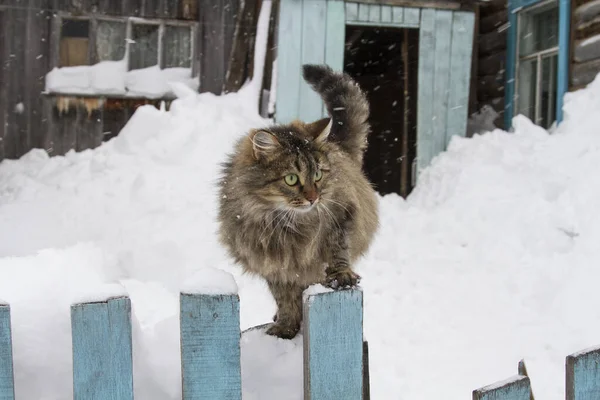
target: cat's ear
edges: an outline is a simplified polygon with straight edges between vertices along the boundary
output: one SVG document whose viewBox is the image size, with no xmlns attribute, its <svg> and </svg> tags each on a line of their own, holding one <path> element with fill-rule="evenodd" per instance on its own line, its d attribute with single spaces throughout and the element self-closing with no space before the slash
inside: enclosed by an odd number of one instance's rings
<svg viewBox="0 0 600 400">
<path fill-rule="evenodd" d="M 329 136 L 332 126 L 332 118 L 324 118 L 319 120 L 318 120 L 307 125 L 306 124 L 306 128 L 310 134 L 313 138 L 313 141 L 320 144 L 325 142 Z"/>
<path fill-rule="evenodd" d="M 262 130 L 258 130 L 251 133 L 250 138 L 252 142 L 253 149 L 253 153 L 254 157 L 258 160 L 262 158 L 268 158 L 273 151 L 277 149 L 280 145 L 276 137 L 272 134 L 266 131 Z"/>
</svg>

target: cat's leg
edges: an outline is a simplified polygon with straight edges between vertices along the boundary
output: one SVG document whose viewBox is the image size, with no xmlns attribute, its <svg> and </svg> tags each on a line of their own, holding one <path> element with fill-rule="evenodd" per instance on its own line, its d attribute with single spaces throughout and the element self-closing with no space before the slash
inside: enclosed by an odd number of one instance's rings
<svg viewBox="0 0 600 400">
<path fill-rule="evenodd" d="M 299 285 L 291 283 L 268 282 L 269 288 L 276 302 L 278 310 L 275 318 L 276 322 L 267 330 L 267 334 L 286 339 L 290 339 L 295 337 L 300 328 L 302 317 L 302 294 L 305 288 Z"/>
<path fill-rule="evenodd" d="M 337 232 L 332 244 L 331 253 L 332 256 L 329 265 L 325 270 L 326 276 L 325 281 L 325 285 L 335 289 L 339 288 L 356 286 L 360 281 L 361 277 L 352 270 L 350 266 L 350 254 L 349 249 L 348 226 L 345 226 Z"/>
</svg>

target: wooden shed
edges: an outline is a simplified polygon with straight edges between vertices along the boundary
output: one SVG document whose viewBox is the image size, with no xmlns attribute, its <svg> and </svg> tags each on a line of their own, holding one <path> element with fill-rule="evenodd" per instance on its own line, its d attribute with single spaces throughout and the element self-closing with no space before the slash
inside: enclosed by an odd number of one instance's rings
<svg viewBox="0 0 600 400">
<path fill-rule="evenodd" d="M 326 112 L 320 99 L 301 78 L 301 65 L 307 63 L 326 63 L 336 70 L 345 71 L 355 78 L 368 95 L 371 106 L 371 124 L 373 128 L 365 160 L 365 171 L 380 193 L 396 193 L 407 195 L 414 184 L 419 171 L 426 167 L 435 156 L 445 150 L 452 135 L 465 136 L 468 113 L 475 15 L 473 6 L 464 1 L 438 1 L 370 0 L 354 1 L 332 0 L 288 0 L 281 2 L 279 9 L 277 59 L 277 94 L 275 118 L 278 122 L 286 122 L 296 118 L 314 120 L 325 116 Z"/>
<path fill-rule="evenodd" d="M 506 64 L 505 126 L 510 128 L 513 115 L 524 114 L 537 124 L 547 128 L 562 121 L 563 96 L 566 92 L 580 89 L 592 81 L 600 71 L 600 0 L 507 0 L 506 4 L 508 8 L 508 28 Z"/>
<path fill-rule="evenodd" d="M 241 0 L 0 0 L 0 159 L 20 157 L 33 148 L 43 148 L 52 156 L 93 148 L 117 134 L 140 105 L 151 104 L 157 107 L 163 102 L 167 108 L 175 96 L 166 90 L 146 90 L 145 83 L 156 83 L 153 77 L 168 73 L 175 74 L 199 91 L 220 94 L 225 86 L 234 88 L 242 84 L 246 76 L 246 54 L 252 50 L 256 21 L 261 0 L 251 0 L 244 3 L 244 13 L 240 12 Z M 243 40 L 238 40 L 237 63 L 236 80 L 226 85 L 236 34 L 236 28 Z M 120 82 L 124 76 L 132 82 Z"/>
</svg>

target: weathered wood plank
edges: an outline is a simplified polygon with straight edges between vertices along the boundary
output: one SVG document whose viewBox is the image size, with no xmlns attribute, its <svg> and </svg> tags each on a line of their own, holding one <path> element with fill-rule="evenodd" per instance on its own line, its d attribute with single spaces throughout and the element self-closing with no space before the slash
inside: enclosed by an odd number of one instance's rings
<svg viewBox="0 0 600 400">
<path fill-rule="evenodd" d="M 600 34 L 584 40 L 574 42 L 573 55 L 574 61 L 579 62 L 583 62 L 591 60 L 600 58 Z"/>
<path fill-rule="evenodd" d="M 566 360 L 566 400 L 595 400 L 600 398 L 600 348 L 592 348 L 568 356 Z"/>
<path fill-rule="evenodd" d="M 345 17 L 346 21 L 350 22 L 353 21 L 357 21 L 358 19 L 358 4 L 356 3 L 347 2 L 346 4 L 345 2 L 345 13 L 346 13 Z"/>
<path fill-rule="evenodd" d="M 474 13 L 468 12 L 456 11 L 453 15 L 452 36 L 450 70 L 450 82 L 452 82 L 452 89 L 449 93 L 447 115 L 446 147 L 453 135 L 466 136 L 466 131 L 468 115 L 469 91 L 472 50 L 474 30 Z"/>
<path fill-rule="evenodd" d="M 596 59 L 582 63 L 577 63 L 572 65 L 571 84 L 574 86 L 579 86 L 586 85 L 593 81 L 598 73 L 600 72 L 600 59 Z"/>
<path fill-rule="evenodd" d="M 281 1 L 280 6 L 278 33 L 277 80 L 277 93 L 279 93 L 276 100 L 276 121 L 280 123 L 289 122 L 298 117 L 301 76 L 302 48 L 302 18 L 298 17 L 302 15 L 302 4 L 298 1 Z"/>
<path fill-rule="evenodd" d="M 507 32 L 508 31 L 504 30 L 500 32 L 497 30 L 492 31 L 492 32 L 485 34 L 479 36 L 479 42 L 478 49 L 480 56 L 486 56 L 499 51 L 506 49 L 507 45 Z"/>
<path fill-rule="evenodd" d="M 368 18 L 369 22 L 380 22 L 381 20 L 381 6 L 379 5 L 370 5 L 369 8 L 369 16 Z"/>
<path fill-rule="evenodd" d="M 6 133 L 6 112 L 7 108 L 6 104 L 7 96 L 7 89 L 6 80 L 7 78 L 4 66 L 0 67 L 0 160 L 5 159 L 4 140 Z M 8 40 L 5 26 L 8 26 L 8 22 L 5 16 L 5 12 L 0 9 L 0 26 L 4 27 L 0 30 L 0 60 L 5 60 L 6 58 Z"/>
<path fill-rule="evenodd" d="M 180 300 L 181 346 L 183 400 L 194 400 L 198 399 L 215 400 L 230 400 L 241 399 L 240 335 L 239 308 L 239 297 L 235 295 L 198 295 L 181 293 Z"/>
<path fill-rule="evenodd" d="M 362 400 L 370 400 L 370 379 L 369 356 L 369 351 L 368 342 L 364 340 L 363 345 L 363 393 Z"/>
<path fill-rule="evenodd" d="M 482 76 L 489 75 L 503 75 L 506 71 L 506 51 L 502 51 L 479 59 L 478 68 L 478 75 Z"/>
<path fill-rule="evenodd" d="M 327 2 L 326 29 L 325 58 L 325 63 L 335 70 L 338 71 L 343 71 L 344 59 L 345 31 L 344 4 L 344 0 L 330 0 Z"/>
<path fill-rule="evenodd" d="M 129 298 L 121 297 L 101 302 L 76 304 L 71 307 L 71 315 L 73 350 L 73 386 L 74 400 L 95 398 L 100 399 L 133 399 L 132 341 L 131 324 L 131 306 Z"/>
<path fill-rule="evenodd" d="M 417 176 L 430 162 L 435 155 L 433 151 L 433 111 L 432 107 L 434 96 L 435 44 L 435 10 L 431 9 L 425 9 L 421 14 L 421 18 L 419 36 L 419 60 L 418 83 L 417 138 Z"/>
<path fill-rule="evenodd" d="M 454 82 L 450 81 L 451 72 L 450 67 L 453 12 L 446 10 L 435 10 L 435 40 L 434 73 L 434 89 L 435 93 L 431 104 L 433 108 L 432 117 L 433 130 L 432 132 L 431 145 L 434 156 L 444 151 L 446 147 L 448 103 L 450 89 Z"/>
<path fill-rule="evenodd" d="M 391 23 L 392 21 L 392 7 L 383 5 L 382 7 L 381 5 L 381 22 L 384 23 Z"/>
<path fill-rule="evenodd" d="M 496 31 L 502 26 L 508 22 L 508 12 L 506 8 L 505 8 L 485 17 L 480 20 L 480 25 L 479 34 L 485 34 L 494 31 Z"/>
<path fill-rule="evenodd" d="M 408 8 L 404 8 L 404 23 L 407 25 L 414 25 L 418 26 L 419 25 L 420 17 L 421 10 L 418 8 L 414 8 L 406 7 Z"/>
<path fill-rule="evenodd" d="M 576 8 L 573 14 L 575 24 L 586 23 L 591 21 L 600 16 L 600 0 L 593 0 L 585 3 Z"/>
<path fill-rule="evenodd" d="M 310 0 L 303 0 L 302 29 L 302 64 L 320 64 L 324 63 L 325 59 L 327 8 L 327 2 L 317 2 Z M 316 120 L 322 117 L 323 107 L 323 103 L 319 95 L 303 80 L 300 82 L 299 118 L 306 121 Z"/>
<path fill-rule="evenodd" d="M 304 396 L 305 400 L 332 399 L 361 400 L 363 393 L 363 301 L 362 290 L 342 290 L 305 296 L 303 309 L 304 317 Z"/>
<path fill-rule="evenodd" d="M 404 8 L 402 7 L 393 7 L 392 12 L 392 22 L 397 24 L 401 24 L 404 23 Z"/>
<path fill-rule="evenodd" d="M 325 55 L 325 63 L 333 69 L 337 71 L 343 71 L 344 65 L 345 33 L 344 2 L 343 0 L 329 0 L 327 3 Z M 323 117 L 327 115 L 327 111 L 325 106 L 323 103 L 322 110 L 322 115 Z"/>
<path fill-rule="evenodd" d="M 13 364 L 12 347 L 11 324 L 10 306 L 0 303 L 0 400 L 14 400 L 14 381 Z"/>
<path fill-rule="evenodd" d="M 528 377 L 518 375 L 505 381 L 500 382 L 473 391 L 473 400 L 530 400 L 531 389 L 530 385 L 530 381 Z"/>
<path fill-rule="evenodd" d="M 214 0 L 199 0 L 199 10 L 201 50 L 200 58 L 201 62 L 200 75 L 200 92 L 210 92 L 216 94 L 221 94 L 226 75 L 225 62 L 226 55 L 225 51 L 223 38 L 225 33 L 223 21 L 223 9 L 221 6 L 223 0 L 219 0 L 216 6 Z"/>
<path fill-rule="evenodd" d="M 370 7 L 368 4 L 360 3 L 358 6 L 358 21 L 369 21 L 369 13 Z"/>
</svg>

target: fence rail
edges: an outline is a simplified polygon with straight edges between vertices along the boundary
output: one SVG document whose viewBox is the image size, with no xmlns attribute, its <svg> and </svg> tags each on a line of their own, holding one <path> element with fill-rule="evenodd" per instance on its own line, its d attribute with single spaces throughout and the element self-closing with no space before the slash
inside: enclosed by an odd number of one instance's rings
<svg viewBox="0 0 600 400">
<path fill-rule="evenodd" d="M 308 378 L 305 382 L 305 398 L 315 400 L 341 398 L 352 400 L 368 400 L 368 391 L 363 398 L 363 387 L 368 387 L 368 374 L 363 374 L 363 344 L 363 303 L 362 290 L 343 290 L 341 291 L 309 294 L 304 297 L 304 363 Z M 239 299 L 237 295 L 212 295 L 189 293 L 180 293 L 180 315 L 182 394 L 184 400 L 208 399 L 215 400 L 234 400 L 242 398 L 240 354 L 240 330 Z M 129 297 L 117 297 L 100 301 L 71 305 L 71 314 L 74 400 L 107 399 L 133 400 L 133 377 L 131 303 Z M 15 399 L 9 305 L 0 304 L 0 400 L 11 400 Z"/>
<path fill-rule="evenodd" d="M 368 344 L 363 341 L 363 296 L 361 290 L 344 290 L 340 291 L 308 294 L 304 298 L 304 399 L 309 400 L 342 399 L 353 400 L 369 400 Z M 219 400 L 234 400 L 242 398 L 240 354 L 239 299 L 238 295 L 215 295 L 180 293 L 182 393 L 184 400 L 208 399 Z M 116 398 L 123 400 L 133 400 L 133 378 L 131 304 L 129 297 L 116 297 L 97 302 L 75 304 L 71 306 L 73 373 L 73 391 L 75 400 Z M 600 400 L 600 346 L 572 354 L 566 358 L 566 400 Z M 0 400 L 15 400 L 10 305 L 0 303 Z M 523 361 L 520 361 L 516 376 L 473 391 L 473 400 L 533 400 L 530 381 Z"/>
</svg>

